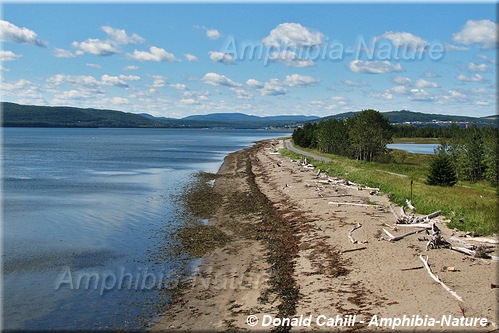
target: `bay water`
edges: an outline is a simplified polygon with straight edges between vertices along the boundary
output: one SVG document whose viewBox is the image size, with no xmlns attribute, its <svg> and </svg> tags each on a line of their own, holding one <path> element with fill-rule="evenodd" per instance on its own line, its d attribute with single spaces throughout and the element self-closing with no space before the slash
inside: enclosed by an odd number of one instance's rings
<svg viewBox="0 0 499 333">
<path fill-rule="evenodd" d="M 216 172 L 228 153 L 250 146 L 255 141 L 289 135 L 290 131 L 250 130 L 175 129 L 111 129 L 3 128 L 2 212 L 3 312 L 3 328 L 21 330 L 65 330 L 142 329 L 169 300 L 168 295 L 163 294 L 159 283 L 163 278 L 174 280 L 179 273 L 194 269 L 196 260 L 183 254 L 168 255 L 168 234 L 185 223 L 177 212 L 179 203 L 175 199 L 198 171 Z"/>
</svg>

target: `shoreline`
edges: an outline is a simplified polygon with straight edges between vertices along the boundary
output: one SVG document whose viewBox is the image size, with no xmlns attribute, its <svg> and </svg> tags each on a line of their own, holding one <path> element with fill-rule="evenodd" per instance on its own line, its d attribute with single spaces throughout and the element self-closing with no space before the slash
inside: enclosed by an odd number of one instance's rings
<svg viewBox="0 0 499 333">
<path fill-rule="evenodd" d="M 484 317 L 489 322 L 497 322 L 496 294 L 489 284 L 496 283 L 496 263 L 469 257 L 444 249 L 425 251 L 425 234 L 413 235 L 394 243 L 380 240 L 383 224 L 394 225 L 394 217 L 388 208 L 389 198 L 340 184 L 330 186 L 320 182 L 313 170 L 300 167 L 297 162 L 275 153 L 284 146 L 282 140 L 259 141 L 252 147 L 229 154 L 218 171 L 214 189 L 224 199 L 208 223 L 231 237 L 230 241 L 205 255 L 191 280 L 178 294 L 158 322 L 149 329 L 155 331 L 213 330 L 272 330 L 274 326 L 247 326 L 246 319 L 251 314 L 262 320 L 266 314 L 274 318 L 327 317 L 355 315 L 356 319 L 352 326 L 342 328 L 365 331 L 375 329 L 366 325 L 374 317 L 400 317 L 407 315 L 429 316 Z M 432 279 L 424 269 L 406 269 L 422 266 L 418 254 L 428 255 L 432 271 L 465 301 L 461 304 Z M 276 327 L 285 330 L 330 330 L 330 328 L 316 325 L 297 327 Z M 358 222 L 363 226 L 352 234 L 361 244 L 352 244 L 346 235 Z M 443 236 L 448 239 L 452 233 L 441 220 L 437 220 Z M 417 331 L 455 329 L 451 327 L 425 327 L 408 327 Z M 461 329 L 494 330 L 493 323 L 485 327 L 463 327 Z M 330 205 L 329 201 L 358 203 L 359 205 Z M 360 247 L 365 249 L 350 252 L 345 251 Z M 457 269 L 453 271 L 443 269 L 451 266 Z M 391 231 L 400 235 L 405 230 Z M 383 330 L 392 328 L 376 327 Z"/>
</svg>

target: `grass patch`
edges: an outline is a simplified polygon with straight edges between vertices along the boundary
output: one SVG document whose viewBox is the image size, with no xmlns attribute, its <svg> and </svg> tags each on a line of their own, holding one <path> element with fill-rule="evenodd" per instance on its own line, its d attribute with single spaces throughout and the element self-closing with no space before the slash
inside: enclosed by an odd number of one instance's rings
<svg viewBox="0 0 499 333">
<path fill-rule="evenodd" d="M 406 199 L 410 197 L 410 181 L 413 180 L 413 195 L 412 202 L 419 214 L 428 214 L 439 209 L 450 220 L 449 227 L 465 231 L 474 231 L 484 235 L 498 233 L 499 229 L 498 222 L 497 190 L 483 182 L 479 183 L 459 182 L 455 187 L 443 187 L 426 185 L 426 181 L 431 155 L 413 154 L 398 150 L 392 150 L 391 154 L 392 162 L 384 163 L 368 162 L 353 160 L 337 155 L 323 154 L 311 149 L 302 149 L 319 155 L 331 158 L 334 162 L 322 162 L 307 158 L 312 164 L 331 175 L 373 187 L 378 187 L 385 193 L 393 193 L 392 202 L 403 206 Z M 302 156 L 291 151 L 284 149 L 280 153 L 291 158 L 298 159 Z"/>
</svg>

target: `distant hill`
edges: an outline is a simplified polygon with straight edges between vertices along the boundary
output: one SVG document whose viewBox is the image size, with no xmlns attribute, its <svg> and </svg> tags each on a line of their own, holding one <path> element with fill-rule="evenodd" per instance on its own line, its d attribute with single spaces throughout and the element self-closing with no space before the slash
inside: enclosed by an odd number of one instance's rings
<svg viewBox="0 0 499 333">
<path fill-rule="evenodd" d="M 239 121 L 254 122 L 279 122 L 288 123 L 310 121 L 315 120 L 320 118 L 316 116 L 296 116 L 292 115 L 272 116 L 266 116 L 264 117 L 249 115 L 241 113 L 212 113 L 214 114 L 200 115 L 195 115 L 182 118 L 184 120 L 211 121 L 234 121 L 241 122 Z"/>
<path fill-rule="evenodd" d="M 7 127 L 121 127 L 168 128 L 172 127 L 181 128 L 228 128 L 253 129 L 273 127 L 281 127 L 292 128 L 307 122 L 328 119 L 344 119 L 352 116 L 358 112 L 350 112 L 321 118 L 314 116 L 300 116 L 288 115 L 263 117 L 238 113 L 219 113 L 189 116 L 181 119 L 161 117 L 155 117 L 146 113 L 138 114 L 112 110 L 92 109 L 69 107 L 58 107 L 23 105 L 6 102 L 2 102 L 3 121 L 2 126 Z M 422 113 L 403 110 L 383 113 L 391 123 L 402 124 L 406 123 L 418 126 L 445 126 L 454 121 L 461 124 L 470 123 L 476 123 L 481 126 L 486 125 L 497 126 L 498 116 L 494 115 L 482 118 Z"/>
<path fill-rule="evenodd" d="M 2 126 L 7 127 L 121 127 L 125 128 L 129 127 L 162 128 L 168 127 L 187 128 L 242 128 L 255 129 L 269 127 L 291 127 L 304 121 L 318 119 L 318 117 L 300 116 L 285 116 L 265 117 L 253 116 L 240 113 L 225 113 L 191 116 L 181 119 L 161 117 L 155 117 L 146 113 L 138 114 L 112 110 L 92 109 L 69 107 L 58 107 L 23 105 L 6 102 L 2 102 L 3 121 Z"/>
<path fill-rule="evenodd" d="M 121 112 L 121 111 L 93 109 L 86 109 L 70 107 L 55 107 L 41 106 L 21 105 L 13 103 L 2 102 L 3 122 L 2 126 L 9 127 L 167 127 L 168 123 L 146 118 L 137 114 Z"/>
<path fill-rule="evenodd" d="M 464 124 L 467 123 L 471 124 L 475 123 L 478 125 L 497 126 L 498 116 L 477 117 L 450 115 L 432 114 L 403 110 L 399 111 L 395 111 L 383 112 L 382 114 L 387 117 L 392 124 L 409 124 L 417 126 L 424 126 L 431 125 L 440 126 L 452 123 Z M 334 119 L 346 119 L 360 112 L 360 111 L 356 112 L 348 112 L 322 118 L 319 120 Z"/>
</svg>

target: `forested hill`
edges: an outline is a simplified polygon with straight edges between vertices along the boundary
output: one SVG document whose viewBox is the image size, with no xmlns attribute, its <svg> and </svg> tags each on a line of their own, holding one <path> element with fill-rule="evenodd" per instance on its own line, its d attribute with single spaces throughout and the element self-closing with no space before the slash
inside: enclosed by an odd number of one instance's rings
<svg viewBox="0 0 499 333">
<path fill-rule="evenodd" d="M 12 103 L 2 102 L 3 122 L 3 126 L 8 127 L 126 127 L 165 127 L 167 123 L 145 118 L 136 114 L 110 110 L 88 109 L 69 107 L 54 107 L 23 105 Z"/>
<path fill-rule="evenodd" d="M 486 125 L 491 126 L 497 126 L 498 116 L 494 115 L 486 117 L 459 116 L 455 115 L 431 114 L 404 110 L 399 111 L 391 111 L 381 113 L 386 117 L 387 117 L 390 123 L 395 124 L 402 124 L 406 123 L 418 126 L 435 125 L 443 125 L 451 123 L 459 123 L 463 124 L 467 123 L 471 124 L 474 123 L 480 126 Z M 349 118 L 356 114 L 361 113 L 360 112 L 349 112 L 322 118 L 320 120 L 333 119 L 344 119 Z"/>
<path fill-rule="evenodd" d="M 71 107 L 58 107 L 23 105 L 6 102 L 2 102 L 3 121 L 2 126 L 7 127 L 111 127 L 134 128 L 138 127 L 151 128 L 177 127 L 184 128 L 243 128 L 254 129 L 270 127 L 285 127 L 292 128 L 307 122 L 329 119 L 344 119 L 352 116 L 358 112 L 350 112 L 322 118 L 311 116 L 278 116 L 262 117 L 237 113 L 217 113 L 205 115 L 193 115 L 181 119 L 157 117 L 144 113 L 138 114 L 112 110 L 90 109 Z M 428 114 L 403 110 L 399 111 L 384 112 L 383 115 L 388 117 L 390 123 L 407 123 L 417 126 L 448 126 L 452 121 L 462 124 L 469 123 L 475 123 L 480 126 L 487 125 L 497 126 L 497 116 L 479 118 L 436 114 Z"/>
</svg>

